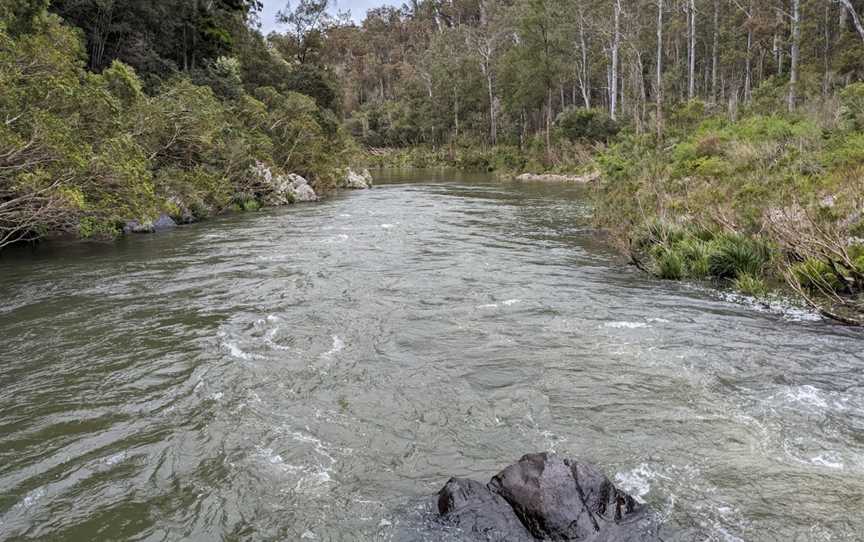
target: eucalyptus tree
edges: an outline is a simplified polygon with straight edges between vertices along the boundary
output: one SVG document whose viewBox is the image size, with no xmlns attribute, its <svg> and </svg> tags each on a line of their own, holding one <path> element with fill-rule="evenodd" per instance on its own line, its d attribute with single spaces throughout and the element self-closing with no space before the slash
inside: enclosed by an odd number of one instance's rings
<svg viewBox="0 0 864 542">
<path fill-rule="evenodd" d="M 163 76 L 177 69 L 190 70 L 231 51 L 237 38 L 249 31 L 247 27 L 254 15 L 261 7 L 261 0 L 190 0 L 179 4 L 172 0 L 152 0 L 145 2 L 133 0 L 52 0 L 50 10 L 58 14 L 71 24 L 84 30 L 88 52 L 88 67 L 94 71 L 100 71 L 117 59 L 134 66 L 139 73 Z"/>
<path fill-rule="evenodd" d="M 501 106 L 497 88 L 498 70 L 498 64 L 509 33 L 509 23 L 504 17 L 505 7 L 500 0 L 479 0 L 479 20 L 477 26 L 468 29 L 468 39 L 471 47 L 477 58 L 478 65 L 485 80 L 488 103 L 489 136 L 490 142 L 493 146 L 497 142 L 498 132 L 498 117 Z"/>
<path fill-rule="evenodd" d="M 790 112 L 794 112 L 796 108 L 799 77 L 800 47 L 801 45 L 801 0 L 792 0 L 791 27 L 791 31 L 792 37 L 791 41 L 790 66 L 790 79 L 788 97 L 788 108 Z"/>
<path fill-rule="evenodd" d="M 288 32 L 278 37 L 288 57 L 293 57 L 298 63 L 303 64 L 313 61 L 323 47 L 323 35 L 327 28 L 332 22 L 327 10 L 330 4 L 329 0 L 300 0 L 292 10 L 290 3 L 277 13 L 277 21 L 288 26 Z"/>
<path fill-rule="evenodd" d="M 858 12 L 853 4 L 852 0 L 830 0 L 843 6 L 843 7 L 850 16 L 852 20 L 854 28 L 862 39 L 864 41 L 864 24 L 862 24 L 861 19 Z"/>
</svg>

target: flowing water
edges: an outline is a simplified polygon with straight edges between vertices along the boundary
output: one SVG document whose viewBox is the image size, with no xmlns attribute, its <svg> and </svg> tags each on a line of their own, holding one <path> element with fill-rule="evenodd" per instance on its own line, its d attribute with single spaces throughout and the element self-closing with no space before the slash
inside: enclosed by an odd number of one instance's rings
<svg viewBox="0 0 864 542">
<path fill-rule="evenodd" d="M 430 497 L 453 474 L 485 480 L 527 451 L 551 450 L 594 462 L 668 520 L 667 540 L 864 540 L 864 380 L 861 333 L 818 320 L 804 311 L 776 311 L 726 298 L 708 288 L 658 281 L 626 267 L 591 229 L 586 195 L 580 187 L 506 184 L 479 176 L 416 172 L 395 175 L 375 190 L 342 194 L 320 203 L 227 217 L 163 234 L 135 237 L 106 245 L 45 245 L 34 251 L 8 251 L 0 262 L 0 540 L 438 540 L 445 536 L 428 521 Z"/>
</svg>

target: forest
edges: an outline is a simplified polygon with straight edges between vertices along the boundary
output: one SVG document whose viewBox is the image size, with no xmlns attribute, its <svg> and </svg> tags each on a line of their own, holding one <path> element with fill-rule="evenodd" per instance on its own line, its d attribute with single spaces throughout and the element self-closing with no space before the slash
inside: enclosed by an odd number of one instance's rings
<svg viewBox="0 0 864 542">
<path fill-rule="evenodd" d="M 262 35 L 258 0 L 170 1 L 95 0 L 11 0 L 0 13 L 0 247 L 61 232 L 87 238 L 117 236 L 124 220 L 169 214 L 184 222 L 228 209 L 257 209 L 266 191 L 248 173 L 256 163 L 308 177 L 318 192 L 334 187 L 347 166 L 446 166 L 500 172 L 598 172 L 595 219 L 638 266 L 664 279 L 713 279 L 755 296 L 765 296 L 781 285 L 835 318 L 858 324 L 864 283 L 864 83 L 864 1 L 843 0 L 415 0 L 400 7 L 375 7 L 359 23 L 324 0 L 299 0 L 278 13 L 284 31 Z"/>
</svg>

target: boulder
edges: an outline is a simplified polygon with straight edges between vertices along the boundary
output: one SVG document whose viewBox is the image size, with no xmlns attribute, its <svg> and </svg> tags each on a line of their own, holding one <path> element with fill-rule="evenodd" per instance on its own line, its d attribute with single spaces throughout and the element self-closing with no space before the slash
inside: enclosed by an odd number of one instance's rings
<svg viewBox="0 0 864 542">
<path fill-rule="evenodd" d="M 153 231 L 162 231 L 170 229 L 177 227 L 177 223 L 169 216 L 166 214 L 161 214 L 157 219 L 152 225 Z"/>
<path fill-rule="evenodd" d="M 358 173 L 351 169 L 348 169 L 341 185 L 343 188 L 356 189 L 367 189 L 373 187 L 373 179 L 371 174 L 367 168 Z"/>
<path fill-rule="evenodd" d="M 143 222 L 136 220 L 127 221 L 123 228 L 124 234 L 137 233 L 153 233 L 158 231 L 162 231 L 174 228 L 178 225 L 176 223 L 171 217 L 166 214 L 162 214 L 154 221 L 149 221 Z"/>
<path fill-rule="evenodd" d="M 599 470 L 588 464 L 562 458 L 552 453 L 525 454 L 519 461 L 500 472 L 485 486 L 469 480 L 451 479 L 438 494 L 439 513 L 445 522 L 457 525 L 478 540 L 543 540 L 593 542 L 659 542 L 659 520 L 649 509 L 619 489 Z"/>
<path fill-rule="evenodd" d="M 291 183 L 291 189 L 294 195 L 294 201 L 299 202 L 303 202 L 318 201 L 318 196 L 308 183 L 306 179 L 301 176 L 294 174 L 289 174 L 288 177 Z"/>
<path fill-rule="evenodd" d="M 274 174 L 270 167 L 261 162 L 257 162 L 252 168 L 251 172 L 258 192 L 262 194 L 261 199 L 265 205 L 277 206 L 286 205 L 297 202 L 317 201 L 319 198 L 306 179 L 299 175 L 293 173 L 285 175 Z"/>
<path fill-rule="evenodd" d="M 483 540 L 494 541 L 532 542 L 534 538 L 518 519 L 509 504 L 499 495 L 490 491 L 488 487 L 473 480 L 457 478 L 451 478 L 438 494 L 438 511 L 450 523 L 463 531 Z"/>
</svg>

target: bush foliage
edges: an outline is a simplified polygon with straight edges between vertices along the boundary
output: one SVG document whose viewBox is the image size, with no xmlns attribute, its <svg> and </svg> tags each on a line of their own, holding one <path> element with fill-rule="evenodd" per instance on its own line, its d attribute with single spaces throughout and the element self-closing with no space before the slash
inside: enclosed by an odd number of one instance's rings
<svg viewBox="0 0 864 542">
<path fill-rule="evenodd" d="M 269 164 L 277 171 L 292 171 L 308 177 L 320 189 L 331 185 L 351 145 L 331 113 L 320 108 L 313 97 L 265 86 L 246 93 L 239 59 L 220 56 L 200 73 L 172 75 L 149 94 L 133 68 L 116 60 L 99 75 L 85 70 L 86 55 L 79 34 L 52 15 L 44 16 L 15 34 L 0 25 L 0 119 L 0 199 L 0 246 L 60 231 L 74 233 L 83 237 L 116 235 L 128 219 L 151 220 L 161 213 L 202 217 L 232 206 L 238 194 L 248 192 L 248 171 L 257 160 Z"/>
</svg>

